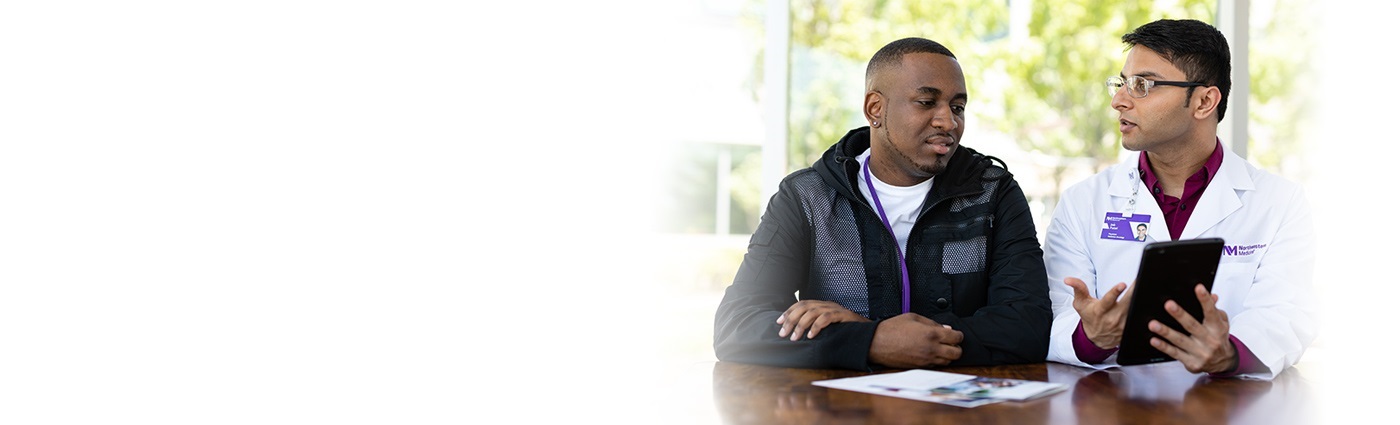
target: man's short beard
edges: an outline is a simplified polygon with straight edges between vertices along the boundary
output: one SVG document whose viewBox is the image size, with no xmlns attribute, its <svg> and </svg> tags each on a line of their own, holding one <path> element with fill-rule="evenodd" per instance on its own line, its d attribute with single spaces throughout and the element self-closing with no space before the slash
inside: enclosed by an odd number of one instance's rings
<svg viewBox="0 0 1400 425">
<path fill-rule="evenodd" d="M 884 136 L 887 147 L 896 154 L 920 171 L 928 174 L 932 176 L 936 176 L 946 170 L 946 165 L 936 160 L 932 165 L 923 165 L 918 162 L 901 151 L 897 147 L 890 136 L 888 127 L 884 127 Z"/>
</svg>

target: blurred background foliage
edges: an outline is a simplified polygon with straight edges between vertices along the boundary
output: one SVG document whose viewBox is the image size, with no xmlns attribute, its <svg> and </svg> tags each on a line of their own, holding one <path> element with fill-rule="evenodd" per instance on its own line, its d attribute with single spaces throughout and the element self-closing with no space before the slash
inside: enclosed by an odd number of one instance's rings
<svg viewBox="0 0 1400 425">
<path fill-rule="evenodd" d="M 932 39 L 949 47 L 962 62 L 971 95 L 969 128 L 999 132 L 1012 140 L 1019 149 L 1048 158 L 1046 206 L 1051 209 L 1070 171 L 1094 172 L 1116 162 L 1120 151 L 1116 129 L 1117 114 L 1109 107 L 1110 97 L 1102 81 L 1119 72 L 1125 51 L 1119 37 L 1137 26 L 1160 18 L 1193 19 L 1215 23 L 1215 0 L 1141 0 L 1110 2 L 1071 0 L 1003 1 L 791 0 L 791 28 L 788 172 L 808 166 L 850 129 L 866 125 L 858 110 L 863 96 L 863 67 L 871 54 L 890 41 L 912 35 Z M 1299 93 L 1316 80 L 1307 65 L 1315 38 L 1305 21 L 1311 2 L 1282 0 L 1274 2 L 1252 2 L 1253 34 L 1251 38 L 1250 159 L 1265 167 L 1297 179 L 1306 177 L 1300 164 L 1287 161 L 1296 154 L 1308 101 Z M 762 79 L 762 50 L 754 60 L 754 81 Z M 751 0 L 750 12 L 761 12 L 763 0 Z M 751 16 L 746 22 L 762 23 L 760 16 Z M 761 27 L 751 33 L 762 38 Z M 756 97 L 761 83 L 752 86 Z"/>
<path fill-rule="evenodd" d="M 1118 161 L 1121 156 L 1115 112 L 1103 80 L 1119 73 L 1126 53 L 1120 37 L 1137 26 L 1162 18 L 1193 19 L 1215 23 L 1216 0 L 1136 0 L 1107 2 L 1080 0 L 943 0 L 921 1 L 879 0 L 791 0 L 788 63 L 788 148 L 785 174 L 811 165 L 832 144 L 851 129 L 867 125 L 859 112 L 864 93 L 864 67 L 871 54 L 892 40 L 912 36 L 931 38 L 949 47 L 961 61 L 971 96 L 964 144 L 1007 161 L 1026 192 L 1039 226 L 1045 224 L 1063 188 Z M 736 95 L 755 107 L 723 111 L 754 119 L 746 137 L 713 139 L 697 137 L 678 145 L 668 159 L 668 197 L 660 221 L 664 233 L 676 236 L 664 250 L 676 260 L 663 266 L 686 287 L 720 289 L 729 284 L 762 213 L 761 205 L 772 193 L 763 193 L 761 135 L 759 106 L 763 90 L 766 0 L 734 0 L 733 25 L 742 48 L 715 46 L 734 56 Z M 1315 103 L 1319 81 L 1313 66 L 1320 38 L 1314 24 L 1320 7 L 1315 0 L 1251 0 L 1250 5 L 1249 161 L 1298 182 L 1310 178 L 1301 147 L 1303 134 L 1316 134 Z M 716 121 L 709 125 L 728 128 L 729 121 Z M 1230 102 L 1241 101 L 1236 88 Z"/>
</svg>

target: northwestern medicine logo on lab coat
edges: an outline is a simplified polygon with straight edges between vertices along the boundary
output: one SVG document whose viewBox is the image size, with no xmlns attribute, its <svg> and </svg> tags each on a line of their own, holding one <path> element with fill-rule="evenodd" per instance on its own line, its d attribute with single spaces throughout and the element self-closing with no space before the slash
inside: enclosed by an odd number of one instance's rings
<svg viewBox="0 0 1400 425">
<path fill-rule="evenodd" d="M 1261 250 L 1267 247 L 1267 244 L 1255 244 L 1253 245 L 1227 245 L 1223 247 L 1223 255 L 1228 256 L 1247 256 L 1252 255 L 1257 251 Z"/>
</svg>

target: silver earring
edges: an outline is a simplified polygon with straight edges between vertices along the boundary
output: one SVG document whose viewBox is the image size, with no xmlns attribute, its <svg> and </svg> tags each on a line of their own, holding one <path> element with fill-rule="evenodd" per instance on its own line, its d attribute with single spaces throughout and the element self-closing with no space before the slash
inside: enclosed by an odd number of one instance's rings
<svg viewBox="0 0 1400 425">
<path fill-rule="evenodd" d="M 872 127 L 879 127 L 879 125 L 878 121 L 872 121 Z"/>
</svg>

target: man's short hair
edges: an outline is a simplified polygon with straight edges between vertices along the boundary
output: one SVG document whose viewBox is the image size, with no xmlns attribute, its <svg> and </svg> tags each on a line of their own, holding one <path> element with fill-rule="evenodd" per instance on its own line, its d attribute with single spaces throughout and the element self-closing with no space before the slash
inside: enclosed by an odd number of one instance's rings
<svg viewBox="0 0 1400 425">
<path fill-rule="evenodd" d="M 1188 81 L 1216 86 L 1222 92 L 1217 111 L 1218 122 L 1223 120 L 1231 85 L 1231 68 L 1229 46 L 1223 34 L 1213 26 L 1197 20 L 1179 20 L 1162 19 L 1141 26 L 1129 33 L 1122 36 L 1122 40 L 1129 48 L 1140 45 L 1158 53 L 1186 74 Z M 1196 87 L 1189 87 L 1188 97 L 1192 92 Z"/>
<path fill-rule="evenodd" d="M 875 75 L 880 71 L 887 68 L 900 65 L 904 55 L 911 53 L 934 53 L 944 55 L 956 59 L 955 55 L 947 48 L 938 42 L 918 37 L 910 37 L 891 42 L 883 47 L 874 54 L 868 63 L 866 73 L 867 90 L 871 89 L 871 84 Z"/>
</svg>

